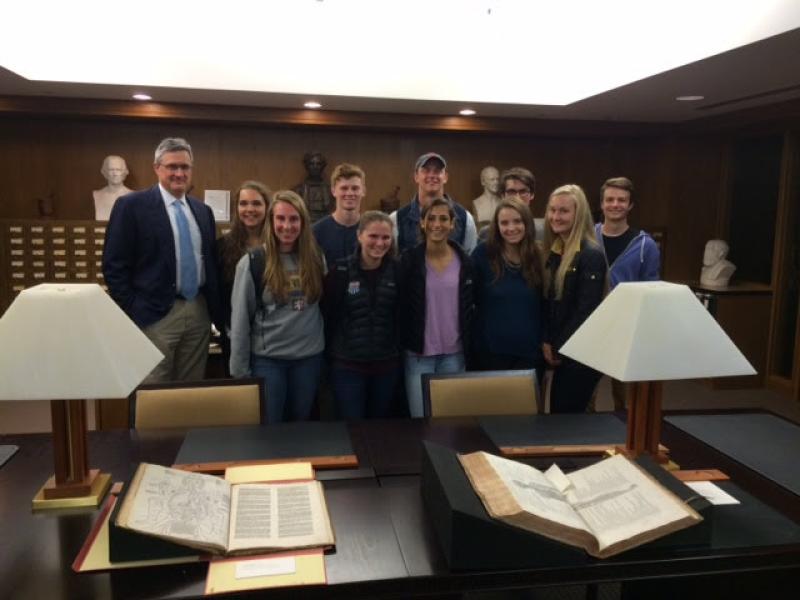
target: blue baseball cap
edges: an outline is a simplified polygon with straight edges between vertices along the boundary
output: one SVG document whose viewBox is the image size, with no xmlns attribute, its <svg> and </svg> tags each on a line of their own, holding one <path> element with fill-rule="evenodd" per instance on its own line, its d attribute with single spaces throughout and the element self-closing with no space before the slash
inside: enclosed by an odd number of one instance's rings
<svg viewBox="0 0 800 600">
<path fill-rule="evenodd" d="M 443 169 L 446 169 L 447 165 L 446 161 L 440 154 L 432 152 L 428 152 L 418 157 L 415 164 L 415 171 L 419 169 L 432 160 L 435 160 L 441 163 Z"/>
</svg>

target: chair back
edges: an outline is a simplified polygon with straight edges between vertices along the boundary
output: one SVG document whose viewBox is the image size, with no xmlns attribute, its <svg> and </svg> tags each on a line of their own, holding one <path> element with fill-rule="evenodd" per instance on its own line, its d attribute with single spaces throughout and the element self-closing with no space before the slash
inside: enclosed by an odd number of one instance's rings
<svg viewBox="0 0 800 600">
<path fill-rule="evenodd" d="M 535 370 L 478 371 L 450 374 L 422 374 L 423 400 L 425 415 L 429 417 L 452 416 L 518 415 L 529 415 L 538 413 L 538 387 Z"/>
<path fill-rule="evenodd" d="M 262 378 L 247 378 L 243 379 L 224 379 L 140 385 L 130 396 L 130 423 L 135 428 L 185 428 L 257 424 L 261 424 L 261 411 L 264 382 Z"/>
</svg>

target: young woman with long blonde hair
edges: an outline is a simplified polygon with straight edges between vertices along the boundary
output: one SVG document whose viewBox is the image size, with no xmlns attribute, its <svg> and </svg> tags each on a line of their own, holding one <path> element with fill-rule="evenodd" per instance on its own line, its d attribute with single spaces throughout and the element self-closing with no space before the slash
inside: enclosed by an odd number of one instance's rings
<svg viewBox="0 0 800 600">
<path fill-rule="evenodd" d="M 258 376 L 265 378 L 267 395 L 263 413 L 267 423 L 308 419 L 316 392 L 323 360 L 324 340 L 323 320 L 318 303 L 322 293 L 322 282 L 325 268 L 322 254 L 312 235 L 310 217 L 302 198 L 292 191 L 279 191 L 274 194 L 267 215 L 265 270 L 259 281 L 255 281 L 250 268 L 251 253 L 237 263 L 232 296 L 231 354 L 230 368 L 233 377 Z"/>
<path fill-rule="evenodd" d="M 601 374 L 569 358 L 558 354 L 558 350 L 572 335 L 601 302 L 605 290 L 606 264 L 604 255 L 595 238 L 591 213 L 585 194 L 579 185 L 567 184 L 553 191 L 547 203 L 544 248 L 548 253 L 545 265 L 544 289 L 546 301 L 546 313 L 543 352 L 545 360 L 554 370 L 550 394 L 551 412 L 585 412 Z"/>
</svg>

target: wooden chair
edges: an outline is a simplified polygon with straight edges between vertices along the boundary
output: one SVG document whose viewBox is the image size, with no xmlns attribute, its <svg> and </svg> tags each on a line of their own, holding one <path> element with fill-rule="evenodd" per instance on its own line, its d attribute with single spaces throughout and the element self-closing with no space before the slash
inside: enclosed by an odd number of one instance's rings
<svg viewBox="0 0 800 600">
<path fill-rule="evenodd" d="M 475 371 L 452 374 L 422 374 L 422 381 L 424 413 L 426 417 L 534 414 L 538 413 L 538 388 L 535 370 Z"/>
<path fill-rule="evenodd" d="M 263 378 L 244 378 L 175 382 L 141 385 L 130 395 L 130 424 L 135 428 L 197 427 L 260 424 L 262 418 L 261 411 L 264 383 Z"/>
</svg>

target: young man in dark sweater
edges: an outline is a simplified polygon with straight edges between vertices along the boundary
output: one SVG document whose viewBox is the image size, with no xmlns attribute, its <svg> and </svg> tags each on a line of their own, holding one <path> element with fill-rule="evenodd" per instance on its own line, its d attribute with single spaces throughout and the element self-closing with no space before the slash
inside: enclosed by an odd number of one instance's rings
<svg viewBox="0 0 800 600">
<path fill-rule="evenodd" d="M 313 225 L 313 233 L 317 242 L 324 252 L 326 261 L 330 269 L 338 259 L 349 257 L 355 251 L 361 204 L 366 194 L 365 173 L 358 165 L 344 163 L 336 166 L 331 176 L 331 187 L 336 203 L 334 212 L 318 221 Z"/>
</svg>

